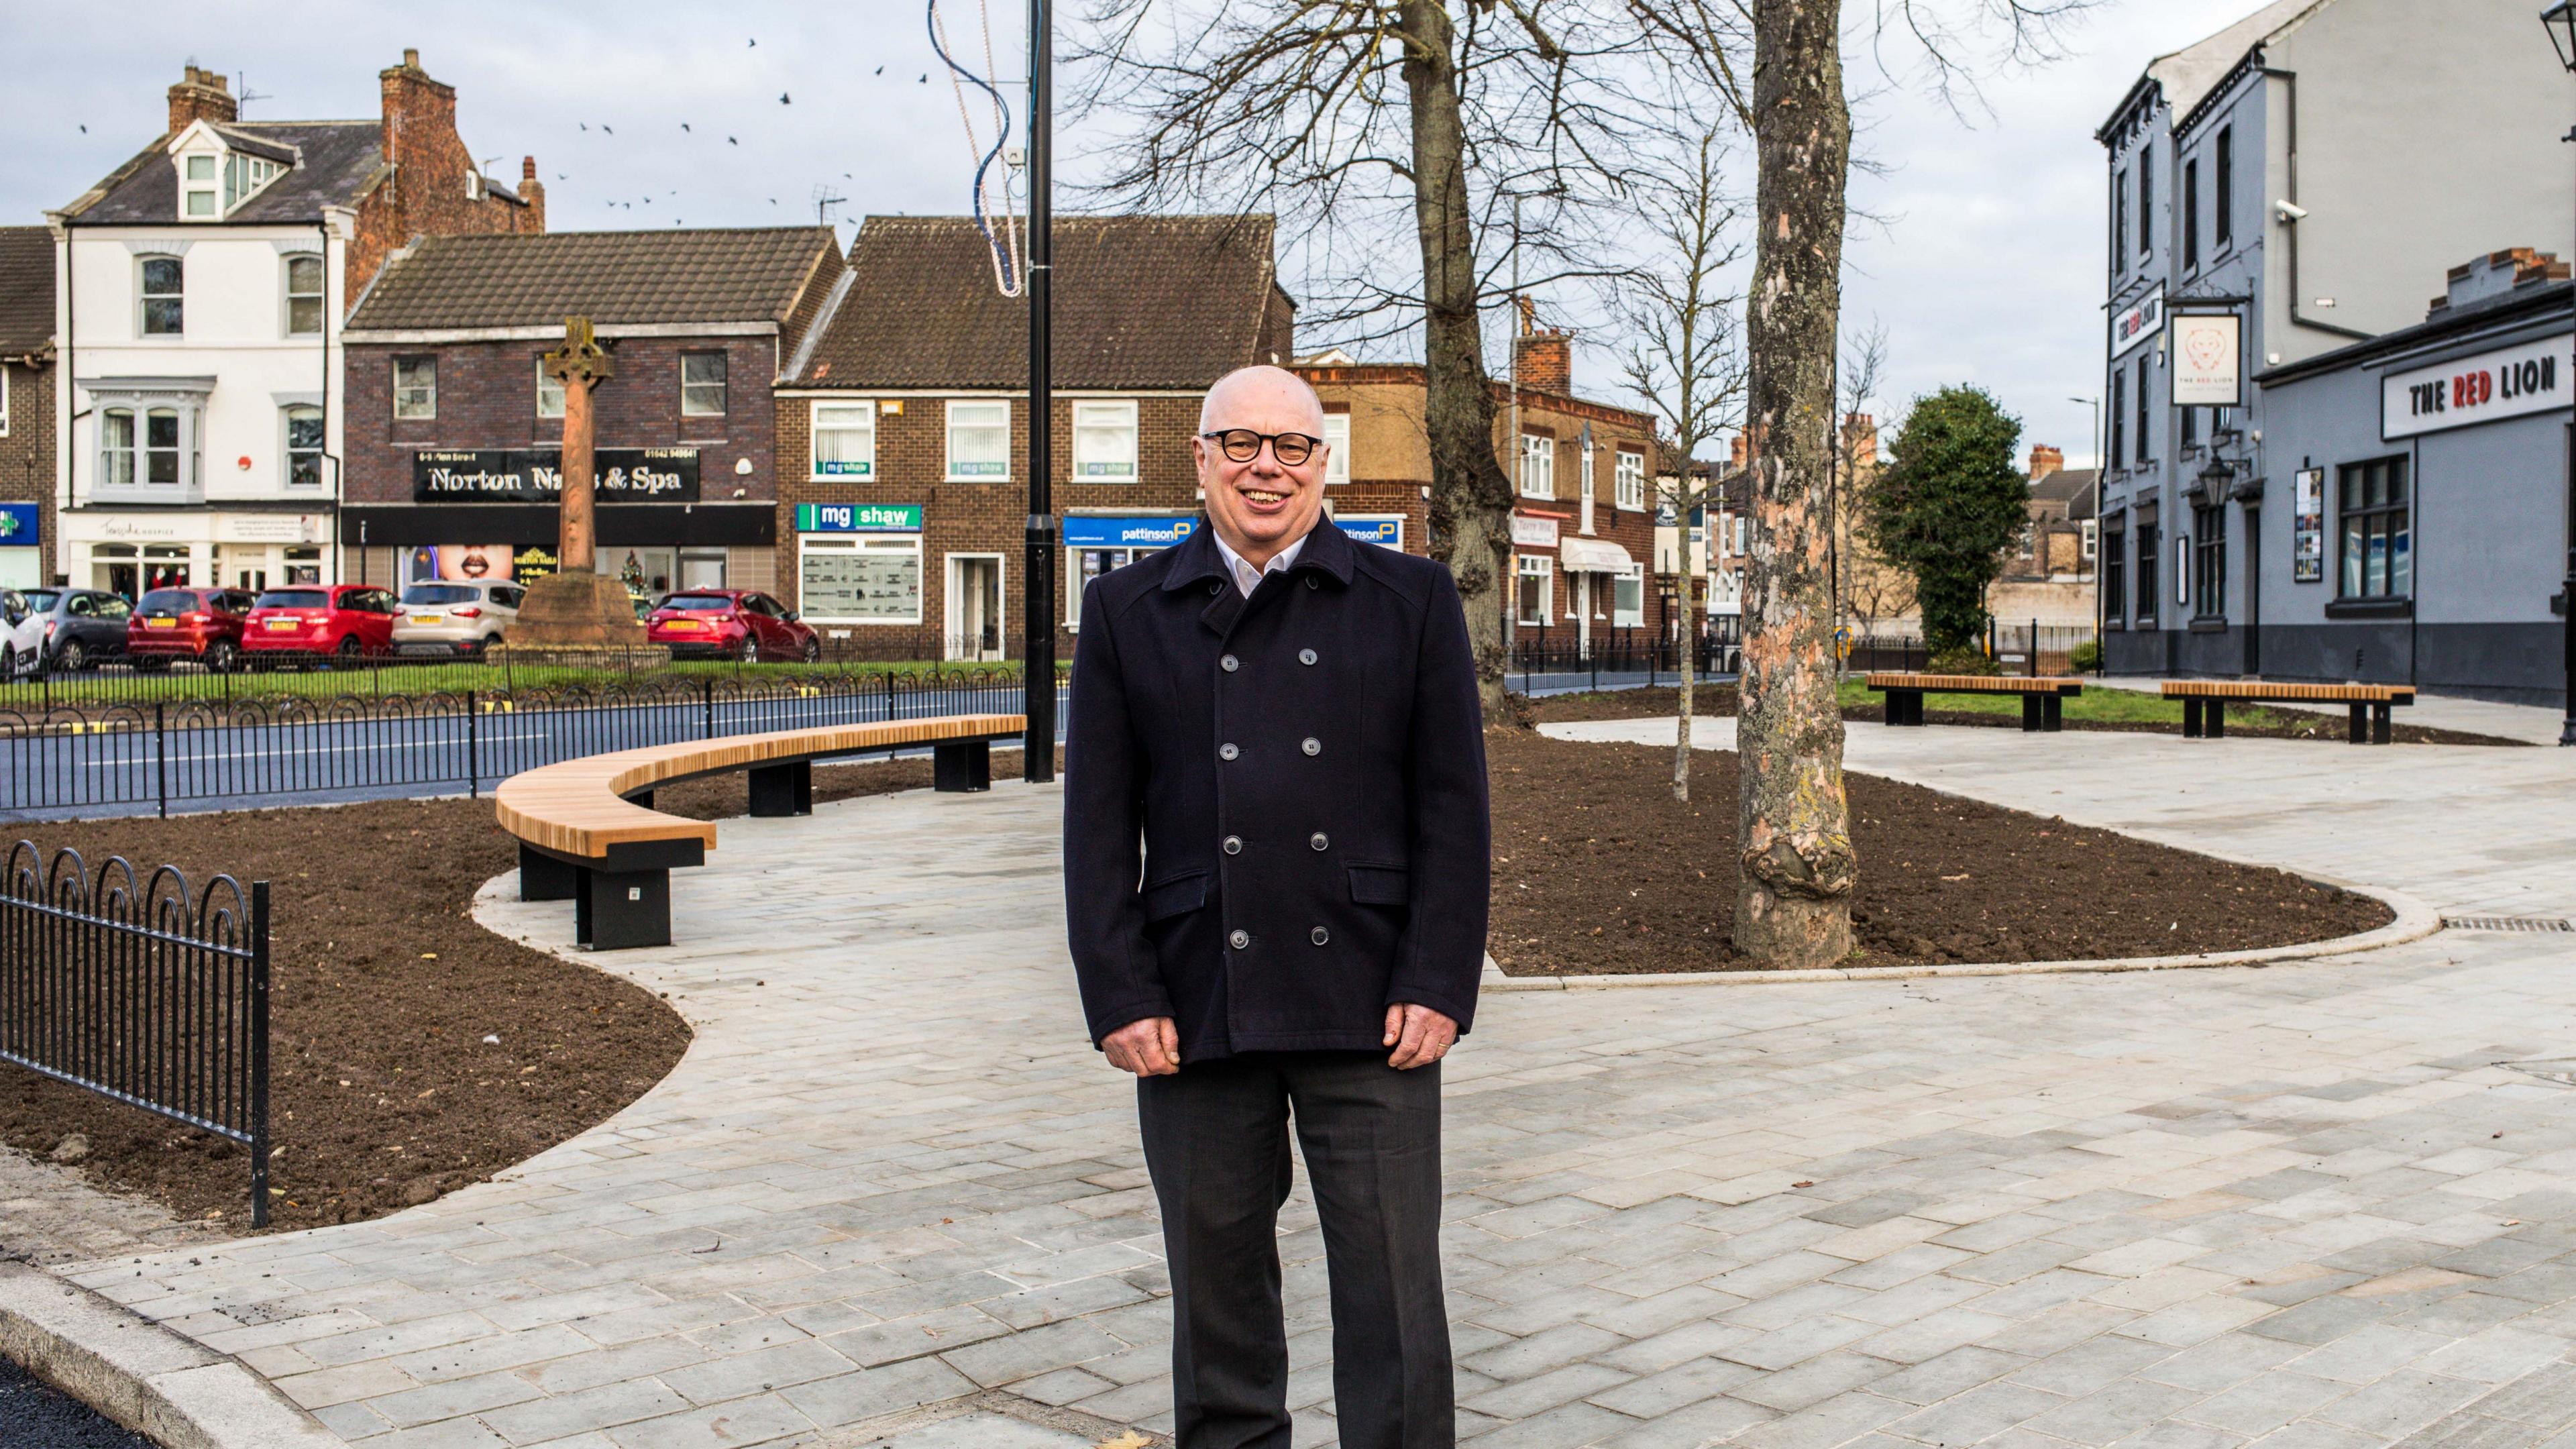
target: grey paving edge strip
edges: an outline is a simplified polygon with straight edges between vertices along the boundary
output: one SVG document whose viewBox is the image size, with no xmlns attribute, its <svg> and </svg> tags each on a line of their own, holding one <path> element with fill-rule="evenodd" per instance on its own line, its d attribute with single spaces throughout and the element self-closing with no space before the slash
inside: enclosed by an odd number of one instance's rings
<svg viewBox="0 0 2576 1449">
<path fill-rule="evenodd" d="M 42 1269 L 22 1264 L 0 1264 L 0 1352 L 48 1384 L 166 1449 L 341 1449 L 342 1441 L 247 1368 Z"/>
<path fill-rule="evenodd" d="M 1173 1442 L 1165 1435 L 1145 1433 L 1076 1409 L 1050 1406 L 1001 1390 L 987 1390 L 958 1398 L 925 1405 L 841 1428 L 818 1438 L 801 1441 L 791 1449 L 866 1449 L 913 1430 L 973 1414 L 995 1414 L 1093 1439 L 1098 1449 L 1169 1449 Z"/>
<path fill-rule="evenodd" d="M 2228 952 L 2065 961 L 1891 966 L 1789 971 L 1734 970 L 1730 971 L 1514 977 L 1503 974 L 1488 953 L 1480 989 L 1486 992 L 1552 991 L 1684 986 L 1740 986 L 2048 974 L 2129 972 L 2260 965 L 2325 958 L 2383 948 L 2422 939 L 2442 929 L 2441 913 L 2412 895 L 2376 886 L 2320 880 L 2324 884 L 2381 901 L 2397 914 L 2393 922 L 2374 930 L 2324 941 Z"/>
</svg>

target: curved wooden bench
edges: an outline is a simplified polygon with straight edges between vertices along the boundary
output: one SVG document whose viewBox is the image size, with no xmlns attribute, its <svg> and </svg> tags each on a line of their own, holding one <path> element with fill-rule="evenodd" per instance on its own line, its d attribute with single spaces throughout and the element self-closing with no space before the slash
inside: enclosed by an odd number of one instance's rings
<svg viewBox="0 0 2576 1449">
<path fill-rule="evenodd" d="M 1024 735 L 1025 716 L 996 714 L 940 717 L 740 735 L 618 751 L 559 763 L 518 774 L 502 782 L 493 795 L 497 820 L 520 844 L 520 895 L 523 900 L 575 900 L 577 942 L 594 950 L 670 944 L 669 870 L 700 865 L 717 840 L 716 824 L 663 814 L 651 808 L 657 786 L 739 770 L 749 772 L 751 814 L 762 818 L 811 814 L 811 765 L 818 759 L 889 749 L 933 747 L 935 787 L 943 792 L 989 789 L 989 742 Z"/>
<path fill-rule="evenodd" d="M 2062 699 L 2083 693 L 2079 680 L 2049 677 L 1960 675 L 1874 671 L 1866 676 L 1867 688 L 1885 694 L 1884 723 L 1891 726 L 1923 726 L 1923 696 L 1928 693 L 1965 693 L 2021 696 L 2023 704 L 2022 730 L 2056 732 L 2062 728 Z"/>
<path fill-rule="evenodd" d="M 2391 708 L 2412 705 L 2416 691 L 2410 686 L 2355 684 L 2288 683 L 2235 680 L 2171 680 L 2161 683 L 2162 697 L 2184 701 L 2184 737 L 2224 737 L 2227 702 L 2314 704 L 2342 703 L 2348 706 L 2348 742 L 2388 744 L 2392 735 Z"/>
</svg>

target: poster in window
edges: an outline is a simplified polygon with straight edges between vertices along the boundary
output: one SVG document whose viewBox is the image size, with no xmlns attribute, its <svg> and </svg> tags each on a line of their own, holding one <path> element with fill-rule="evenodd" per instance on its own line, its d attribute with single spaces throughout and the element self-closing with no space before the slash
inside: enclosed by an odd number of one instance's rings
<svg viewBox="0 0 2576 1449">
<path fill-rule="evenodd" d="M 2293 524 L 2293 582 L 2308 583 L 2322 582 L 2323 577 L 2322 550 L 2323 532 L 2322 469 L 2303 469 L 2294 476 Z"/>
<path fill-rule="evenodd" d="M 801 584 L 802 611 L 815 618 L 850 622 L 913 623 L 921 618 L 921 562 L 917 549 L 876 551 L 813 548 L 803 553 Z"/>
</svg>

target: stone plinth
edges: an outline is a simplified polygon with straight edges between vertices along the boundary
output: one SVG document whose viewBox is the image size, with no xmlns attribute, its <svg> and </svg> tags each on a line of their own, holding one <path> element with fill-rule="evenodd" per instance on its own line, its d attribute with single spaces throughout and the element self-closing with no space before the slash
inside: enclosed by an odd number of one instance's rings
<svg viewBox="0 0 2576 1449">
<path fill-rule="evenodd" d="M 632 601 L 623 584 L 612 576 L 585 571 L 556 573 L 536 580 L 524 595 L 516 622 L 505 631 L 503 643 L 492 651 L 493 662 L 521 666 L 628 669 L 668 664 L 669 650 L 649 643 L 645 627 L 635 616 Z"/>
</svg>

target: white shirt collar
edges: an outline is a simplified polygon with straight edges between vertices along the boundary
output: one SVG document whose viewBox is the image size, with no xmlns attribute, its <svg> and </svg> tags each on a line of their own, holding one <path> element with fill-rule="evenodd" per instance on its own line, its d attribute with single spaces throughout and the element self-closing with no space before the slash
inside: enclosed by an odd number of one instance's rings
<svg viewBox="0 0 2576 1449">
<path fill-rule="evenodd" d="M 1267 573 L 1286 571 L 1293 566 L 1311 533 L 1302 536 L 1272 557 L 1264 567 L 1256 569 L 1225 542 L 1221 533 L 1211 524 L 1208 530 L 1225 563 L 1229 577 L 1233 579 L 1240 593 L 1248 598 Z"/>
</svg>

